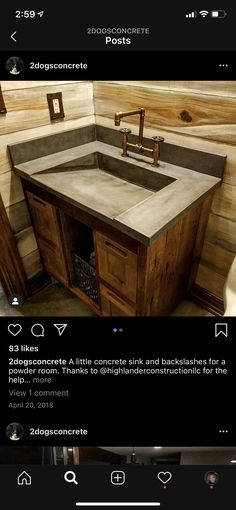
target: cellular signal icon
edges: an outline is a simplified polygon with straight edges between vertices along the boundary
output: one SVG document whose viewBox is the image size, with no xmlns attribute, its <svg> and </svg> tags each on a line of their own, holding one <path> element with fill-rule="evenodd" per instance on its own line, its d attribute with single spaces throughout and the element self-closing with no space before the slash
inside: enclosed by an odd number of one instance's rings
<svg viewBox="0 0 236 510">
<path fill-rule="evenodd" d="M 195 18 L 197 16 L 197 12 L 196 11 L 192 11 L 192 12 L 186 14 L 186 18 Z"/>
<path fill-rule="evenodd" d="M 204 10 L 200 10 L 202 11 L 199 11 L 199 13 L 204 19 L 209 13 L 209 11 Z"/>
</svg>

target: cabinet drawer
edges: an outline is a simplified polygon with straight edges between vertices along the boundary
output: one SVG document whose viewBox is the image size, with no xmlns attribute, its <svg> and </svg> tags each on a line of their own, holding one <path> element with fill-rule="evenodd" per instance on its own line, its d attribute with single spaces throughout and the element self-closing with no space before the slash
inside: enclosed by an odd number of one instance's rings
<svg viewBox="0 0 236 510">
<path fill-rule="evenodd" d="M 135 307 L 131 305 L 124 300 L 118 296 L 112 291 L 105 286 L 100 283 L 100 293 L 102 312 L 102 316 L 113 316 L 117 317 L 122 316 L 136 316 Z"/>
<path fill-rule="evenodd" d="M 27 195 L 36 233 L 40 235 L 44 239 L 50 243 L 56 246 L 60 246 L 60 236 L 58 228 L 58 222 L 56 210 L 54 206 L 35 195 L 30 192 L 27 192 Z"/>
<path fill-rule="evenodd" d="M 122 245 L 121 245 L 112 239 L 96 231 L 96 241 L 98 261 L 99 276 L 106 282 L 110 284 L 113 288 L 117 290 L 128 299 L 135 303 L 136 301 L 137 277 L 137 254 L 131 251 Z"/>
<path fill-rule="evenodd" d="M 40 253 L 42 257 L 45 268 L 49 273 L 64 284 L 68 284 L 67 272 L 63 254 L 60 249 L 53 249 L 51 245 L 50 245 L 41 238 L 38 237 L 37 240 L 39 248 Z"/>
</svg>

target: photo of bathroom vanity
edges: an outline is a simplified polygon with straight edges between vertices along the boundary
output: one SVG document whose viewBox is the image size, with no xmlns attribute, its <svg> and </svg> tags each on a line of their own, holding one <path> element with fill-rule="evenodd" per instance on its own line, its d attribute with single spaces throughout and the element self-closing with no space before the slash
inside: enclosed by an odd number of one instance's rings
<svg viewBox="0 0 236 510">
<path fill-rule="evenodd" d="M 86 81 L 52 81 L 1 81 L 2 96 L 6 107 L 0 119 L 0 315 L 25 314 L 31 316 L 43 315 L 58 316 L 167 316 L 223 315 L 232 313 L 231 284 L 228 279 L 235 256 L 235 177 L 236 159 L 234 130 L 236 82 Z M 18 309 L 10 303 L 16 294 L 22 303 Z M 60 105 L 60 115 L 53 111 Z"/>
<path fill-rule="evenodd" d="M 125 149 L 119 132 L 105 128 L 96 129 L 96 125 L 92 125 L 59 135 L 55 145 L 63 150 L 51 152 L 52 145 L 50 137 L 9 146 L 15 172 L 21 179 L 41 258 L 44 269 L 88 305 L 96 314 L 106 316 L 153 316 L 168 315 L 191 288 L 195 279 L 210 208 L 214 192 L 220 185 L 225 158 L 193 150 L 191 156 L 192 166 L 200 171 L 179 165 L 180 158 L 190 157 L 183 148 L 183 155 L 177 150 L 165 148 L 166 154 L 171 156 L 171 163 L 163 150 L 159 162 L 155 155 L 160 152 L 157 142 L 146 139 L 144 144 L 151 147 L 142 151 L 142 143 L 128 143 Z"/>
</svg>

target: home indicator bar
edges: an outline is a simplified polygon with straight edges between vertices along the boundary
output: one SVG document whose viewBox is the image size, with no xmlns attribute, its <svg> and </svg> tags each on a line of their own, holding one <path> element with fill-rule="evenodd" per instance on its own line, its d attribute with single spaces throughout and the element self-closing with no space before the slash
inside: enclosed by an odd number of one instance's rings
<svg viewBox="0 0 236 510">
<path fill-rule="evenodd" d="M 78 502 L 77 501 L 76 506 L 81 507 L 111 507 L 139 507 L 159 507 L 161 503 L 157 502 Z"/>
</svg>

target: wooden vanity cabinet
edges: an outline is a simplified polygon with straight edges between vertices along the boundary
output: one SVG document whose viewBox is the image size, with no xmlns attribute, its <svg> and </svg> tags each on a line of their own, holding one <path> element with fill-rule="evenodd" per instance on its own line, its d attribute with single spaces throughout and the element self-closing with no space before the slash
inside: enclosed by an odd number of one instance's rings
<svg viewBox="0 0 236 510">
<path fill-rule="evenodd" d="M 97 231 L 95 234 L 99 273 L 99 277 L 110 285 L 115 290 L 126 299 L 136 304 L 137 286 L 137 280 L 138 260 L 137 253 L 132 251 L 122 244 L 118 243 L 112 238 Z"/>
<path fill-rule="evenodd" d="M 31 215 L 33 222 L 36 238 L 43 264 L 47 272 L 49 273 L 66 286 L 68 283 L 68 278 L 65 258 L 64 255 L 63 243 L 61 237 L 58 211 L 56 207 L 44 200 L 39 196 L 27 191 L 26 194 Z"/>
<path fill-rule="evenodd" d="M 55 207 L 40 197 L 28 191 L 27 192 L 27 197 L 30 208 L 31 214 L 33 218 L 34 228 L 37 234 L 43 239 L 47 242 L 55 246 L 60 246 L 60 237 L 59 233 L 58 226 L 57 212 Z"/>
<path fill-rule="evenodd" d="M 205 230 L 212 199 L 211 195 L 191 210 L 169 229 L 150 245 L 138 243 L 132 248 L 127 244 L 128 238 L 121 243 L 114 240 L 109 234 L 105 235 L 98 232 L 95 233 L 99 277 L 102 314 L 106 316 L 120 316 L 124 315 L 131 316 L 164 316 L 169 314 L 190 289 L 195 280 L 203 243 Z"/>
<path fill-rule="evenodd" d="M 136 316 L 136 308 L 134 304 L 130 304 L 125 299 L 118 295 L 112 290 L 104 285 L 105 284 L 100 283 L 100 297 L 102 313 L 103 316 L 116 316 L 114 317 L 123 316 Z"/>
<path fill-rule="evenodd" d="M 212 196 L 208 197 L 189 211 L 150 245 L 145 245 L 120 232 L 104 222 L 57 197 L 52 194 L 27 184 L 26 193 L 40 253 L 46 270 L 66 286 L 88 305 L 98 314 L 105 316 L 155 316 L 168 315 L 191 287 L 195 279 L 203 242 Z M 96 302 L 86 295 L 76 283 L 76 274 L 73 259 L 73 255 L 77 248 L 81 249 L 82 253 L 87 250 L 87 246 L 95 251 L 98 289 L 98 298 Z"/>
</svg>

